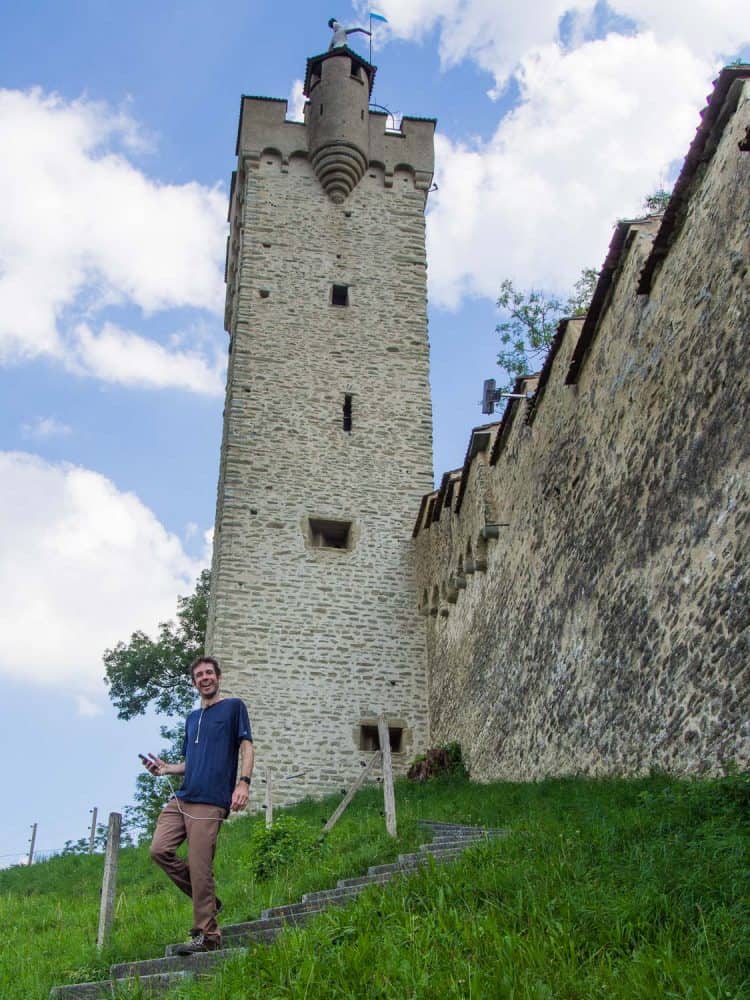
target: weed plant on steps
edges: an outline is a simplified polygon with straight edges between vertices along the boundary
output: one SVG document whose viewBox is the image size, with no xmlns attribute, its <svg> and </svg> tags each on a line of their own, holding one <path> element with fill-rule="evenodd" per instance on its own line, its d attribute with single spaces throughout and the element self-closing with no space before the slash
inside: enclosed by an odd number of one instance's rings
<svg viewBox="0 0 750 1000">
<path fill-rule="evenodd" d="M 400 840 L 386 838 L 379 789 L 364 790 L 322 846 L 310 846 L 336 802 L 306 803 L 280 814 L 289 825 L 288 854 L 266 845 L 260 819 L 230 823 L 221 836 L 216 870 L 225 924 L 254 917 L 267 906 L 299 899 L 304 892 L 332 887 L 339 878 L 359 875 L 371 864 L 389 861 L 430 836 L 416 824 L 423 818 L 509 828 L 509 837 L 472 847 L 447 867 L 433 865 L 381 888 L 368 888 L 353 904 L 325 912 L 301 928 L 286 930 L 272 946 L 254 945 L 207 981 L 185 981 L 166 995 L 177 998 L 417 998 L 750 998 L 750 781 L 742 774 L 716 781 L 682 782 L 659 776 L 634 781 L 552 780 L 530 785 L 500 784 L 479 787 L 457 778 L 437 779 L 418 786 L 397 783 Z M 117 913 L 110 950 L 98 960 L 94 946 L 102 857 L 73 857 L 0 873 L 0 916 L 6 933 L 0 961 L 0 996 L 5 1000 L 45 998 L 52 984 L 107 977 L 109 963 L 161 955 L 166 943 L 183 939 L 190 922 L 189 907 L 150 865 L 144 847 L 122 852 Z M 261 878 L 250 874 L 267 861 L 274 856 Z M 137 989 L 117 994 L 135 999 Z"/>
</svg>

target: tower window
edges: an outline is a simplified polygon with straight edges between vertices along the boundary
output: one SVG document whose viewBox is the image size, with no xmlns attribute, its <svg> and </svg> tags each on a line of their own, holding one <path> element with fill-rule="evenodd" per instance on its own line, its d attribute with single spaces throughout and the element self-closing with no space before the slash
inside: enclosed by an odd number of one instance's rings
<svg viewBox="0 0 750 1000">
<path fill-rule="evenodd" d="M 332 286 L 331 299 L 331 304 L 335 306 L 349 306 L 348 286 L 335 284 Z"/>
<path fill-rule="evenodd" d="M 344 395 L 343 414 L 343 430 L 350 433 L 352 429 L 352 396 L 348 394 Z"/>
<path fill-rule="evenodd" d="M 315 548 L 324 548 L 349 549 L 351 545 L 351 532 L 352 522 L 332 520 L 317 518 L 309 518 L 310 544 Z"/>
<path fill-rule="evenodd" d="M 380 750 L 379 731 L 377 726 L 369 725 L 360 725 L 360 744 L 359 749 L 363 751 L 375 751 Z M 402 753 L 402 743 L 403 729 L 399 727 L 389 727 L 389 736 L 390 748 L 392 753 Z"/>
</svg>

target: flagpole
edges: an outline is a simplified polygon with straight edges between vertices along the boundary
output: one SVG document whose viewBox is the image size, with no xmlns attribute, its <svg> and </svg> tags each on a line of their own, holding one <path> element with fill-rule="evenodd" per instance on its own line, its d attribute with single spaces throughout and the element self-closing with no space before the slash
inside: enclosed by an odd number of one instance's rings
<svg viewBox="0 0 750 1000">
<path fill-rule="evenodd" d="M 373 13 L 369 12 L 369 61 L 372 65 L 372 14 Z"/>
</svg>

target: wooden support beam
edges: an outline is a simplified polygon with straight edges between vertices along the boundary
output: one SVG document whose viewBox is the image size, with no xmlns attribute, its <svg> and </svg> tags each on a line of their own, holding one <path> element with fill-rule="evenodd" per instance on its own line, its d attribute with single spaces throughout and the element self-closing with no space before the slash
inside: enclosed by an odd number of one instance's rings
<svg viewBox="0 0 750 1000">
<path fill-rule="evenodd" d="M 265 772 L 266 785 L 265 796 L 265 822 L 266 828 L 271 828 L 273 824 L 273 801 L 272 778 L 272 772 L 270 767 L 266 767 Z"/>
<path fill-rule="evenodd" d="M 322 836 L 328 833 L 334 826 L 348 806 L 356 793 L 363 784 L 368 776 L 372 771 L 381 757 L 380 751 L 376 751 L 366 766 L 361 772 L 351 786 L 335 811 L 325 825 L 322 832 Z"/>
<path fill-rule="evenodd" d="M 385 716 L 381 715 L 378 719 L 379 740 L 383 764 L 383 779 L 386 826 L 388 834 L 393 838 L 397 837 L 397 828 L 395 798 L 389 730 Z"/>
</svg>

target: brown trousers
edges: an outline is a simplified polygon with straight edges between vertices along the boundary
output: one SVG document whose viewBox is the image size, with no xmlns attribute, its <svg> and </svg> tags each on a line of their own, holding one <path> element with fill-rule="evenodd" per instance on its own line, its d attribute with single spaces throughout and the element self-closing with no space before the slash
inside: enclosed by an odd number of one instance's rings
<svg viewBox="0 0 750 1000">
<path fill-rule="evenodd" d="M 160 866 L 180 890 L 193 899 L 193 922 L 192 935 L 203 933 L 207 939 L 220 941 L 221 936 L 216 919 L 216 898 L 213 871 L 213 862 L 218 833 L 226 813 L 221 807 L 205 804 L 184 802 L 172 797 L 159 816 L 150 849 L 151 858 Z M 187 839 L 188 844 L 187 861 L 177 856 L 175 850 Z"/>
</svg>

